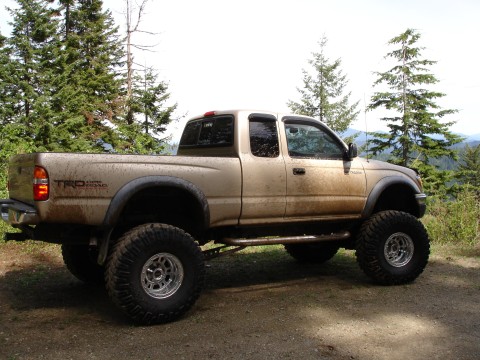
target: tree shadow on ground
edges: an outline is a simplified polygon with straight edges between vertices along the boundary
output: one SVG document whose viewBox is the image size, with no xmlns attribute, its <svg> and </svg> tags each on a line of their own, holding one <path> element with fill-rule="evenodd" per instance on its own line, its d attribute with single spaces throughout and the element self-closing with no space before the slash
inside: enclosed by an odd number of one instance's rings
<svg viewBox="0 0 480 360">
<path fill-rule="evenodd" d="M 348 255 L 338 254 L 331 262 L 324 264 L 309 264 L 301 263 L 293 259 L 281 249 L 275 249 L 259 253 L 237 254 L 212 260 L 206 262 L 206 283 L 205 288 L 209 290 L 260 285 L 275 287 L 275 284 L 298 280 L 319 280 L 323 278 L 334 277 L 353 284 L 370 281 L 361 272 L 352 257 Z M 59 264 L 43 254 L 31 254 L 31 263 L 15 266 L 0 278 L 0 287 L 12 308 L 16 310 L 25 310 L 43 308 L 66 308 L 75 307 L 90 308 L 92 303 L 100 310 L 110 306 L 108 297 L 103 285 L 85 284 L 72 276 L 64 266 Z"/>
<path fill-rule="evenodd" d="M 71 276 L 58 259 L 32 255 L 28 262 L 11 264 L 0 278 L 0 320 L 5 338 L 16 339 L 14 346 L 0 338 L 0 347 L 35 357 L 41 354 L 51 359 L 88 357 L 87 348 L 99 358 L 145 358 L 163 357 L 194 359 L 214 358 L 259 359 L 301 358 L 308 359 L 352 359 L 413 358 L 474 359 L 479 352 L 480 315 L 478 311 L 478 296 L 480 292 L 480 276 L 477 262 L 463 266 L 461 261 L 442 257 L 433 257 L 423 274 L 412 284 L 386 287 L 373 284 L 358 267 L 352 252 L 340 252 L 329 262 L 321 265 L 301 264 L 292 258 L 280 247 L 256 253 L 242 252 L 207 262 L 206 291 L 185 317 L 173 323 L 155 327 L 134 327 L 112 304 L 103 288 L 85 285 Z M 60 352 L 65 341 L 70 345 Z"/>
<path fill-rule="evenodd" d="M 333 277 L 344 282 L 353 284 L 370 283 L 369 279 L 365 276 L 357 265 L 352 252 L 342 252 L 338 254 L 331 260 L 322 264 L 302 263 L 289 256 L 283 248 L 276 247 L 269 250 L 256 253 L 238 253 L 230 256 L 214 259 L 207 263 L 206 289 L 216 289 L 257 285 L 261 284 L 275 286 L 274 284 L 300 280 L 320 281 L 324 279 Z"/>
</svg>

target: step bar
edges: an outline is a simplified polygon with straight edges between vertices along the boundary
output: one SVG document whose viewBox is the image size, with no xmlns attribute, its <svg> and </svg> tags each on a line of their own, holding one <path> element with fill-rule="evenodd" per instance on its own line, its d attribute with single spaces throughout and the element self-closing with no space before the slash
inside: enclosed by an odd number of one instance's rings
<svg viewBox="0 0 480 360">
<path fill-rule="evenodd" d="M 348 231 L 343 231 L 341 232 L 328 234 L 316 235 L 291 236 L 287 237 L 270 237 L 249 239 L 239 238 L 241 239 L 231 238 L 223 238 L 221 242 L 224 244 L 232 246 L 254 246 L 265 245 L 288 244 L 313 243 L 331 241 L 340 241 L 349 239 L 351 237 L 351 233 Z"/>
</svg>

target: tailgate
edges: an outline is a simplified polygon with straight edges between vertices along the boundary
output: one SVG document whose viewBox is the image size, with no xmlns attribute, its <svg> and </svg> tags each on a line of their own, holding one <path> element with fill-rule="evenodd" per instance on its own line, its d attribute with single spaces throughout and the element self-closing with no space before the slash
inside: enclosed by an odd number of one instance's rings
<svg viewBox="0 0 480 360">
<path fill-rule="evenodd" d="M 9 172 L 8 176 L 9 186 L 9 198 L 33 205 L 34 204 L 33 195 L 33 175 L 34 171 L 36 154 L 23 154 L 21 155 L 16 155 L 11 158 L 9 164 Z"/>
</svg>

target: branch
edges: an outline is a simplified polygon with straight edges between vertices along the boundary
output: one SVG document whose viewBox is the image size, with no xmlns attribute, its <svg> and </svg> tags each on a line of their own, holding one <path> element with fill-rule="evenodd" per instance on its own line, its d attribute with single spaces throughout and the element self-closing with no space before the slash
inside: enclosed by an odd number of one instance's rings
<svg viewBox="0 0 480 360">
<path fill-rule="evenodd" d="M 142 16 L 146 6 L 146 2 L 147 4 L 148 0 L 142 0 L 142 1 L 139 7 L 137 20 L 136 23 L 135 28 L 134 26 L 133 32 L 134 32 L 138 31 L 138 27 L 140 23 L 141 19 Z"/>
<path fill-rule="evenodd" d="M 153 48 L 159 44 L 151 45 L 132 45 L 134 44 L 130 45 L 135 48 L 140 50 L 145 51 L 155 52 L 155 50 L 151 48 Z"/>
<path fill-rule="evenodd" d="M 158 35 L 161 33 L 147 31 L 143 30 L 135 30 L 136 32 L 145 33 L 151 35 Z"/>
</svg>

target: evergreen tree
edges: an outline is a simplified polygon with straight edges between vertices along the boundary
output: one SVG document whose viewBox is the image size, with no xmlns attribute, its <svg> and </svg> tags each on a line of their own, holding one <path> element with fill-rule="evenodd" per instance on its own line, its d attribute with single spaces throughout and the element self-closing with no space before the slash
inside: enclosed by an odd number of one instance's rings
<svg viewBox="0 0 480 360">
<path fill-rule="evenodd" d="M 325 50 L 327 43 L 327 39 L 325 36 L 319 41 L 320 52 L 312 53 L 313 59 L 307 60 L 313 69 L 313 73 L 302 68 L 304 87 L 297 89 L 301 96 L 300 102 L 288 101 L 287 106 L 295 113 L 310 116 L 316 118 L 325 123 L 336 132 L 345 132 L 360 112 L 357 110 L 358 102 L 350 106 L 349 101 L 351 93 L 343 94 L 348 81 L 340 68 L 342 60 L 338 59 L 332 62 L 326 57 Z"/>
<path fill-rule="evenodd" d="M 154 136 L 158 136 L 166 130 L 165 126 L 171 121 L 172 114 L 178 105 L 166 106 L 166 102 L 170 97 L 170 93 L 168 93 L 168 84 L 162 81 L 158 82 L 158 74 L 150 67 L 145 67 L 143 76 L 136 76 L 133 89 L 134 104 L 134 112 L 143 115 L 143 119 L 140 121 L 142 125 L 142 130 L 147 134 L 151 134 Z"/>
<path fill-rule="evenodd" d="M 2 90 L 2 104 L 5 108 L 6 115 L 3 121 L 9 124 L 8 129 L 12 130 L 10 134 L 16 134 L 20 139 L 32 139 L 35 149 L 44 149 L 49 142 L 48 136 L 50 127 L 46 119 L 52 114 L 49 104 L 52 94 L 51 83 L 54 75 L 52 69 L 55 60 L 56 24 L 53 11 L 48 7 L 48 1 L 38 0 L 17 0 L 19 7 L 14 10 L 8 9 L 13 18 L 11 37 L 5 40 L 5 46 L 2 50 L 3 55 L 8 57 L 8 61 L 2 61 L 3 72 L 4 76 Z"/>
<path fill-rule="evenodd" d="M 467 144 L 464 151 L 461 156 L 460 161 L 459 168 L 456 177 L 465 185 L 472 188 L 480 195 L 480 144 L 475 147 L 471 147 Z"/>
<path fill-rule="evenodd" d="M 148 0 L 133 1 L 129 0 L 124 0 L 125 4 L 126 33 L 125 38 L 126 76 L 123 87 L 124 91 L 122 125 L 120 129 L 124 140 L 120 150 L 127 152 L 154 153 L 162 152 L 164 145 L 162 135 L 166 130 L 166 125 L 172 121 L 172 116 L 178 104 L 165 105 L 170 96 L 167 83 L 158 80 L 158 74 L 150 66 L 139 67 L 139 64 L 134 62 L 134 49 L 140 51 L 149 51 L 156 45 L 135 43 L 133 38 L 136 33 L 155 35 L 155 33 L 142 29 L 141 26 Z"/>
<path fill-rule="evenodd" d="M 14 72 L 14 67 L 11 58 L 11 50 L 7 45 L 8 38 L 0 34 L 0 126 L 3 128 L 14 120 L 15 113 L 15 105 L 14 96 L 15 92 L 13 86 L 12 75 Z"/>
<path fill-rule="evenodd" d="M 61 33 L 63 38 L 62 49 L 57 58 L 57 77 L 55 85 L 56 91 L 53 105 L 56 112 L 55 121 L 59 128 L 59 142 L 63 148 L 75 151 L 82 151 L 99 150 L 103 142 L 110 142 L 113 146 L 116 141 L 115 127 L 111 125 L 121 116 L 121 90 L 122 80 L 119 74 L 122 64 L 121 60 L 124 55 L 117 28 L 114 24 L 110 11 L 102 11 L 102 0 L 62 0 L 60 11 L 63 17 Z"/>
<path fill-rule="evenodd" d="M 121 111 L 121 79 L 119 75 L 123 50 L 110 13 L 102 11 L 102 0 L 60 0 L 60 9 L 55 9 L 50 0 L 16 0 L 19 6 L 14 10 L 8 10 L 12 16 L 12 35 L 4 41 L 6 45 L 0 48 L 0 61 L 2 80 L 0 87 L 0 95 L 2 119 L 3 132 L 9 131 L 22 139 L 29 139 L 33 140 L 32 149 L 36 151 L 81 151 L 102 150 L 101 145 L 104 141 L 114 143 L 118 137 L 113 126 L 107 126 L 106 122 L 113 122 Z"/>
<path fill-rule="evenodd" d="M 121 129 L 127 140 L 124 144 L 124 151 L 130 152 L 149 153 L 158 153 L 162 151 L 164 147 L 162 136 L 166 129 L 166 125 L 170 123 L 172 119 L 172 115 L 178 104 L 168 105 L 166 103 L 170 97 L 168 90 L 168 84 L 162 81 L 158 81 L 158 74 L 150 67 L 145 67 L 142 75 L 135 75 L 132 82 L 132 95 L 130 101 L 129 111 L 133 117 L 131 122 L 125 121 Z"/>
<path fill-rule="evenodd" d="M 18 5 L 14 10 L 10 9 L 12 32 L 9 37 L 0 36 L 0 143 L 2 162 L 11 153 L 22 151 L 104 151 L 104 143 L 110 143 L 116 151 L 143 152 L 158 152 L 161 148 L 160 137 L 177 104 L 169 107 L 165 105 L 169 96 L 167 84 L 157 81 L 157 75 L 150 68 L 135 87 L 135 111 L 133 121 L 128 120 L 126 114 L 125 78 L 123 72 L 125 51 L 110 12 L 102 10 L 102 0 L 16 0 Z"/>
<path fill-rule="evenodd" d="M 132 124 L 135 120 L 134 115 L 135 111 L 134 109 L 135 105 L 133 100 L 134 74 L 134 64 L 133 48 L 140 50 L 148 50 L 156 45 L 142 45 L 133 43 L 133 35 L 138 32 L 145 34 L 155 35 L 154 33 L 140 29 L 141 20 L 143 18 L 148 0 L 135 1 L 125 0 L 126 10 L 125 14 L 126 24 L 126 37 L 125 41 L 126 51 L 126 88 L 125 113 L 126 111 L 125 119 L 128 124 Z"/>
<path fill-rule="evenodd" d="M 430 158 L 437 158 L 443 156 L 455 157 L 455 151 L 450 147 L 461 141 L 460 137 L 450 132 L 449 128 L 454 122 L 443 122 L 439 121 L 447 115 L 453 114 L 457 110 L 443 110 L 434 102 L 438 98 L 442 98 L 444 94 L 424 88 L 439 81 L 429 72 L 427 67 L 437 62 L 421 59 L 421 47 L 415 46 L 421 35 L 414 30 L 410 29 L 389 41 L 390 45 L 399 45 L 399 47 L 386 55 L 398 64 L 384 73 L 377 73 L 378 78 L 373 85 L 386 84 L 391 91 L 377 92 L 371 98 L 370 110 L 384 108 L 393 114 L 382 118 L 390 129 L 389 134 L 376 133 L 374 139 L 369 141 L 374 145 L 371 149 L 375 155 L 388 149 L 393 149 L 390 161 L 405 166 L 411 166 L 417 168 L 426 176 L 432 178 L 436 176 L 436 168 L 429 163 Z"/>
</svg>

